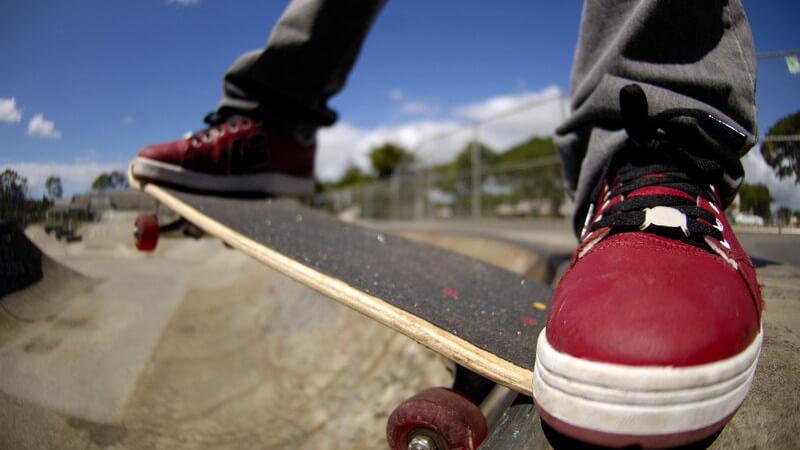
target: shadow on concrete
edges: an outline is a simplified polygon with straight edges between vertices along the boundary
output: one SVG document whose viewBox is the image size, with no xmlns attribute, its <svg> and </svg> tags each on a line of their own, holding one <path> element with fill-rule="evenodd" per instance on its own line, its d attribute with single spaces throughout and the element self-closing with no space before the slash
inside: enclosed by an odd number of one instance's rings
<svg viewBox="0 0 800 450">
<path fill-rule="evenodd" d="M 42 279 L 42 253 L 24 234 L 18 227 L 16 223 L 8 221 L 0 221 L 0 299 L 11 293 L 31 285 Z"/>
<path fill-rule="evenodd" d="M 754 257 L 751 256 L 751 260 L 756 268 L 762 268 L 771 265 L 781 264 L 777 262 L 767 259 L 762 258 Z"/>
</svg>

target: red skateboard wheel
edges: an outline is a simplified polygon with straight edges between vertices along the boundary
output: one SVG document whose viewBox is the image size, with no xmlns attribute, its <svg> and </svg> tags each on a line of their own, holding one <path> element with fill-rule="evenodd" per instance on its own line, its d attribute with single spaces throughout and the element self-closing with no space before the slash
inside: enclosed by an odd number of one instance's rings
<svg viewBox="0 0 800 450">
<path fill-rule="evenodd" d="M 478 406 L 454 390 L 439 387 L 426 389 L 403 402 L 393 411 L 388 420 L 386 433 L 389 446 L 394 450 L 407 450 L 413 440 L 425 440 L 428 448 L 435 448 L 439 450 L 475 450 L 487 436 L 488 431 L 485 419 Z"/>
<path fill-rule="evenodd" d="M 153 251 L 156 247 L 158 241 L 159 231 L 159 226 L 157 217 L 153 214 L 142 213 L 138 215 L 135 224 L 135 228 L 134 235 L 136 247 L 139 251 Z"/>
</svg>

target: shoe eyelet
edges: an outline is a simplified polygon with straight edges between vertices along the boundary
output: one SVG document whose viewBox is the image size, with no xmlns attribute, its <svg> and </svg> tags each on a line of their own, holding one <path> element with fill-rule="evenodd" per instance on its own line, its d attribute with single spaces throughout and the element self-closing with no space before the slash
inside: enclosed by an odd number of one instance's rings
<svg viewBox="0 0 800 450">
<path fill-rule="evenodd" d="M 229 129 L 231 133 L 236 133 L 239 129 L 238 123 L 233 123 L 229 125 Z"/>
<path fill-rule="evenodd" d="M 595 204 L 591 203 L 593 204 L 590 204 L 585 218 L 583 227 L 581 231 L 581 236 L 585 236 L 588 230 L 588 228 L 591 222 L 592 217 L 594 214 Z"/>
<path fill-rule="evenodd" d="M 248 130 L 251 126 L 249 119 L 245 119 L 241 121 L 241 126 L 242 130 Z"/>
<path fill-rule="evenodd" d="M 200 148 L 202 144 L 201 143 L 195 136 L 193 139 L 192 137 L 192 147 L 196 148 Z"/>
<path fill-rule="evenodd" d="M 730 244 L 724 239 L 720 241 L 720 244 L 724 246 L 726 249 L 730 250 L 731 248 Z"/>
<path fill-rule="evenodd" d="M 717 218 L 716 219 L 716 223 L 714 227 L 715 228 L 719 231 L 722 232 L 724 231 L 724 227 L 721 221 Z"/>
</svg>

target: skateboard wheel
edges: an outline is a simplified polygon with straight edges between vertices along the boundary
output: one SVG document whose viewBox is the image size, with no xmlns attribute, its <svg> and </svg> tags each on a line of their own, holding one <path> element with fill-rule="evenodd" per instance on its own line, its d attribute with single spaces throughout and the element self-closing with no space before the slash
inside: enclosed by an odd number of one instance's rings
<svg viewBox="0 0 800 450">
<path fill-rule="evenodd" d="M 153 251 L 156 247 L 158 241 L 159 229 L 158 219 L 155 215 L 142 213 L 138 215 L 135 224 L 135 228 L 134 235 L 136 247 L 139 251 Z"/>
<path fill-rule="evenodd" d="M 478 406 L 454 390 L 439 387 L 427 389 L 415 395 L 399 405 L 390 415 L 387 425 L 387 441 L 392 450 L 403 450 L 421 448 L 444 450 L 476 449 L 487 435 L 488 431 L 485 419 Z"/>
</svg>

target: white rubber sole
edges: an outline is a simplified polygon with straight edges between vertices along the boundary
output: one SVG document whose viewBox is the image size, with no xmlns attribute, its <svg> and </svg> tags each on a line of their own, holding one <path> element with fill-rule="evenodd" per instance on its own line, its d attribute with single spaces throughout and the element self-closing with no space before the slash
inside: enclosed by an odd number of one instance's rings
<svg viewBox="0 0 800 450">
<path fill-rule="evenodd" d="M 589 361 L 558 352 L 547 341 L 545 328 L 538 337 L 533 386 L 533 392 L 537 405 L 548 415 L 571 426 L 589 431 L 614 435 L 643 436 L 664 436 L 687 433 L 714 425 L 733 414 L 743 401 L 754 378 L 763 338 L 761 331 L 745 351 L 733 357 L 720 361 L 692 367 L 630 366 Z"/>
<path fill-rule="evenodd" d="M 254 192 L 279 195 L 296 196 L 313 194 L 314 184 L 312 179 L 303 177 L 294 177 L 276 172 L 233 176 L 229 175 L 221 176 L 187 170 L 180 167 L 146 158 L 136 157 L 133 163 L 132 174 L 138 178 L 146 178 L 201 191 L 226 193 L 245 192 Z"/>
</svg>

